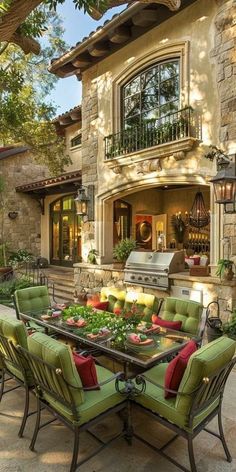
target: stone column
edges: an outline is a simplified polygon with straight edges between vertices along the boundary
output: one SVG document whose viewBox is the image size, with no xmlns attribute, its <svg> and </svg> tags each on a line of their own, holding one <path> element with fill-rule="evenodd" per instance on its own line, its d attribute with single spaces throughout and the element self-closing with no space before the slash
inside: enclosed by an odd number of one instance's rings
<svg viewBox="0 0 236 472">
<path fill-rule="evenodd" d="M 86 186 L 91 185 L 95 185 L 95 196 L 97 192 L 97 165 L 98 143 L 98 132 L 97 128 L 98 108 L 98 101 L 97 80 L 92 78 L 94 75 L 94 67 L 90 71 L 86 72 L 86 76 L 83 81 L 82 115 L 82 184 Z M 93 248 L 97 249 L 95 241 L 95 226 L 94 222 L 85 222 L 82 227 L 82 233 L 81 237 L 82 241 L 82 257 L 84 261 L 87 261 L 87 257 L 89 250 Z M 95 207 L 95 221 L 97 216 L 97 212 Z"/>
<path fill-rule="evenodd" d="M 217 78 L 219 96 L 220 118 L 219 127 L 219 137 L 220 147 L 224 149 L 227 153 L 231 155 L 236 153 L 236 4 L 234 0 L 216 0 L 219 6 L 219 10 L 215 20 L 215 46 L 210 55 L 215 58 L 217 73 Z M 229 215 L 224 215 L 223 224 L 223 236 L 230 239 L 230 252 L 225 244 L 224 257 L 232 257 L 236 260 L 236 213 Z"/>
</svg>

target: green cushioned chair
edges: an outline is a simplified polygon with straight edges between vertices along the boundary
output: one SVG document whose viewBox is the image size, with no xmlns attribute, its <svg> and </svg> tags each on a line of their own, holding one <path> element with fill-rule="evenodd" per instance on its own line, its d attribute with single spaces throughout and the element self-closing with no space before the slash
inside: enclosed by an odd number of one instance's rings
<svg viewBox="0 0 236 472">
<path fill-rule="evenodd" d="M 30 416 L 29 409 L 29 392 L 33 385 L 33 379 L 27 363 L 24 357 L 21 355 L 15 347 L 19 345 L 26 349 L 27 347 L 27 331 L 23 322 L 18 320 L 11 319 L 6 315 L 0 315 L 0 358 L 2 371 L 2 375 L 0 391 L 0 402 L 3 395 L 22 386 L 25 390 L 25 402 L 24 413 L 18 435 L 22 437 L 28 416 Z M 17 386 L 6 389 L 5 388 L 6 381 L 13 379 L 17 382 Z M 8 378 L 5 378 L 7 374 Z"/>
<path fill-rule="evenodd" d="M 221 417 L 221 408 L 225 384 L 229 374 L 233 366 L 236 362 L 236 357 L 234 358 L 236 344 L 233 340 L 223 336 L 199 349 L 189 359 L 188 364 L 177 392 L 169 391 L 176 394 L 175 396 L 167 399 L 164 398 L 164 390 L 165 374 L 168 364 L 164 363 L 152 368 L 143 375 L 137 377 L 137 383 L 145 382 L 146 386 L 145 392 L 135 397 L 135 403 L 163 425 L 177 433 L 175 437 L 160 449 L 156 449 L 159 453 L 176 465 L 186 471 L 188 471 L 163 451 L 173 439 L 179 435 L 183 436 L 188 442 L 188 449 L 191 468 L 191 472 L 197 472 L 193 450 L 193 440 L 198 433 L 204 429 L 221 440 L 228 462 L 232 461 L 224 436 Z M 216 415 L 218 415 L 219 435 L 206 428 L 207 423 Z M 134 436 L 142 440 L 140 436 L 135 433 Z"/>
<path fill-rule="evenodd" d="M 170 321 L 182 321 L 181 331 L 189 333 L 193 335 L 197 335 L 202 336 L 203 332 L 202 320 L 203 310 L 203 305 L 197 302 L 193 301 L 184 300 L 172 297 L 169 297 L 165 299 L 162 311 L 160 315 L 162 319 Z"/>
<path fill-rule="evenodd" d="M 13 297 L 16 313 L 16 317 L 21 320 L 20 313 L 40 313 L 45 309 L 51 306 L 51 303 L 47 286 L 35 286 L 27 288 L 24 289 L 16 290 Z M 31 329 L 43 332 L 45 328 L 42 328 L 33 321 L 28 321 L 27 326 Z"/>
<path fill-rule="evenodd" d="M 40 427 L 40 421 L 41 405 L 50 411 L 54 415 L 54 419 L 59 419 L 74 432 L 74 446 L 70 472 L 73 472 L 83 461 L 78 464 L 79 438 L 79 432 L 88 428 L 93 423 L 98 421 L 109 413 L 119 411 L 127 405 L 126 397 L 117 392 L 115 386 L 116 380 L 120 374 L 114 374 L 108 370 L 100 366 L 96 366 L 100 390 L 84 389 L 74 363 L 70 347 L 42 333 L 35 333 L 28 338 L 28 350 L 21 349 L 29 363 L 34 379 L 37 391 L 37 418 L 34 432 L 30 446 L 33 451 Z M 114 438 L 106 444 L 110 443 Z"/>
</svg>

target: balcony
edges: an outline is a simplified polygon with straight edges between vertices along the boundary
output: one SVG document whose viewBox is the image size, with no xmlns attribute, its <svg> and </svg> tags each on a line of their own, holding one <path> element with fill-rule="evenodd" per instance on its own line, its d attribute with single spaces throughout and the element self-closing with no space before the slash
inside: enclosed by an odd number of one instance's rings
<svg viewBox="0 0 236 472">
<path fill-rule="evenodd" d="M 116 158 L 124 157 L 132 153 L 135 153 L 150 148 L 191 138 L 200 141 L 201 139 L 201 116 L 193 111 L 192 107 L 188 107 L 172 113 L 157 119 L 147 121 L 141 126 L 119 132 L 105 137 L 105 156 L 106 162 Z"/>
</svg>

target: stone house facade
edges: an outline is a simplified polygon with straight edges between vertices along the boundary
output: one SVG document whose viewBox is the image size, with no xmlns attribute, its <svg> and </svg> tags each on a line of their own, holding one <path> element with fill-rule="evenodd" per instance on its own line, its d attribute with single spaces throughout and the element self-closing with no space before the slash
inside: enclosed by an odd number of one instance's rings
<svg viewBox="0 0 236 472">
<path fill-rule="evenodd" d="M 199 290 L 204 305 L 214 299 L 219 299 L 222 312 L 227 317 L 236 300 L 236 281 L 223 284 L 214 275 L 218 259 L 222 257 L 236 258 L 235 214 L 225 215 L 221 206 L 215 203 L 211 179 L 216 173 L 216 163 L 206 158 L 211 145 L 221 148 L 231 157 L 236 153 L 235 133 L 236 15 L 236 9 L 234 0 L 167 0 L 153 4 L 136 2 L 52 63 L 50 70 L 61 77 L 73 75 L 82 80 L 82 94 L 81 115 L 74 129 L 75 135 L 81 128 L 81 144 L 75 151 L 75 164 L 71 174 L 69 169 L 64 192 L 60 193 L 62 180 L 55 183 L 54 193 L 48 194 L 50 184 L 44 182 L 40 190 L 43 197 L 45 210 L 42 218 L 43 238 L 41 242 L 41 254 L 54 263 L 75 263 L 74 249 L 63 243 L 63 238 L 68 240 L 70 232 L 68 224 L 63 225 L 63 212 L 54 215 L 53 205 L 59 197 L 74 194 L 76 185 L 93 186 L 95 192 L 94 221 L 79 221 L 75 232 L 82 262 L 74 264 L 76 287 L 94 288 L 110 284 L 121 285 L 124 273 L 113 269 L 112 258 L 114 243 L 125 237 L 138 238 L 142 248 L 152 250 L 158 249 L 159 227 L 164 235 L 167 248 L 183 246 L 189 251 L 208 254 L 210 261 L 211 277 L 192 277 L 187 272 L 171 278 L 171 287 Z M 203 229 L 187 228 L 184 242 L 179 241 L 173 230 L 172 218 L 179 215 L 188 221 L 196 196 L 200 191 L 203 198 L 206 212 L 210 211 L 210 223 Z M 92 247 L 98 251 L 98 266 L 86 265 L 87 253 Z M 61 117 L 61 126 L 68 124 L 73 118 L 70 114 Z M 157 289 L 141 287 L 137 289 L 162 295 Z M 52 243 L 52 226 L 55 222 L 55 247 Z M 57 256 L 51 259 L 54 248 Z M 32 186 L 28 191 L 34 193 Z"/>
</svg>

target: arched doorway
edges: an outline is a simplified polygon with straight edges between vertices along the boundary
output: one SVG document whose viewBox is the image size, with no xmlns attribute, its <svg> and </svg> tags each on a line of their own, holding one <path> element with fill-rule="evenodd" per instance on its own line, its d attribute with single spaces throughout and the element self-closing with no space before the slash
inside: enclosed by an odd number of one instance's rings
<svg viewBox="0 0 236 472">
<path fill-rule="evenodd" d="M 74 262 L 79 262 L 81 259 L 81 217 L 76 214 L 74 202 L 74 195 L 69 195 L 62 197 L 50 204 L 50 263 L 55 265 L 72 266 Z"/>
</svg>

